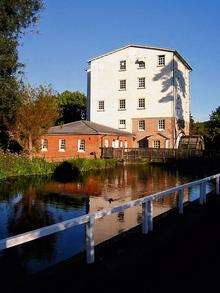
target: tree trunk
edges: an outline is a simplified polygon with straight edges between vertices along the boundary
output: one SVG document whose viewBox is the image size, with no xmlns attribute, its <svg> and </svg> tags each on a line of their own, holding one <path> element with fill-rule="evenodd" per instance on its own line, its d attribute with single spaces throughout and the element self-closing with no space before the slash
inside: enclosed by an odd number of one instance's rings
<svg viewBox="0 0 220 293">
<path fill-rule="evenodd" d="M 33 135 L 29 134 L 28 141 L 29 156 L 30 159 L 32 159 L 33 155 L 33 145 L 32 136 Z"/>
</svg>

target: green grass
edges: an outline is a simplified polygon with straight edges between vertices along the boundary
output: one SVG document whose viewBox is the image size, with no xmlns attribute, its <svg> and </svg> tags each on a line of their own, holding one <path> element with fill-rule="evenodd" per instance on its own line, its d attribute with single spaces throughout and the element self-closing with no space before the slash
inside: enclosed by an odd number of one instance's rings
<svg viewBox="0 0 220 293">
<path fill-rule="evenodd" d="M 76 159 L 72 159 L 67 161 L 72 164 L 75 167 L 82 173 L 91 171 L 108 169 L 113 168 L 117 166 L 117 160 L 113 159 L 89 159 L 80 158 Z"/>
<path fill-rule="evenodd" d="M 43 159 L 39 158 L 33 158 L 31 161 L 28 157 L 20 155 L 10 154 L 1 154 L 0 157 L 0 179 L 5 179 L 9 177 L 20 176 L 37 174 L 41 175 L 45 175 L 53 173 L 56 167 L 57 166 L 53 163 L 47 162 Z"/>
<path fill-rule="evenodd" d="M 60 163 L 48 162 L 41 158 L 34 158 L 31 160 L 26 156 L 11 154 L 0 154 L 0 180 L 5 179 L 10 177 L 19 176 L 32 175 L 36 174 L 43 175 L 53 174 L 58 166 L 63 165 Z M 101 159 L 85 159 L 79 158 L 75 159 L 68 160 L 68 163 L 72 165 L 73 169 L 77 170 L 81 173 L 92 171 L 102 170 L 117 167 L 117 161 L 112 159 L 107 160 Z"/>
</svg>

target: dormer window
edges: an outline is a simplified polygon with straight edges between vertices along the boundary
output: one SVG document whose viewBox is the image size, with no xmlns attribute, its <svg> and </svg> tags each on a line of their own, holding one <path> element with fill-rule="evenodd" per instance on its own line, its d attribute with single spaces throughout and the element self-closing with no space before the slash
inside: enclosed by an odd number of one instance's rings
<svg viewBox="0 0 220 293">
<path fill-rule="evenodd" d="M 138 69 L 144 69 L 145 67 L 145 62 L 142 60 L 137 59 L 135 63 L 136 65 L 137 63 Z"/>
<path fill-rule="evenodd" d="M 121 62 L 120 60 L 120 69 L 121 71 L 125 71 L 126 69 L 126 60 L 122 60 Z"/>
</svg>

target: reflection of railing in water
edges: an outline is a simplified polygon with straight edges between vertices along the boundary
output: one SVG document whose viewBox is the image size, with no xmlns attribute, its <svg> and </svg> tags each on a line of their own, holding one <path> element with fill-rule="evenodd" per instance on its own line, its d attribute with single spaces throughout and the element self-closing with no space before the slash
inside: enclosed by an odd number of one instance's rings
<svg viewBox="0 0 220 293">
<path fill-rule="evenodd" d="M 154 148 L 111 148 L 113 147 L 106 148 L 102 147 L 101 150 L 101 158 L 113 158 L 123 160 L 135 160 L 145 158 L 151 161 L 157 160 L 164 161 L 172 159 L 179 160 L 184 160 L 192 158 L 215 159 L 220 159 L 220 151 L 203 150 L 183 149 L 176 149 Z"/>
<path fill-rule="evenodd" d="M 38 229 L 15 236 L 0 240 L 0 250 L 4 250 L 8 248 L 22 244 L 46 236 L 65 230 L 78 225 L 86 224 L 86 243 L 87 263 L 93 263 L 95 258 L 94 251 L 94 222 L 95 220 L 114 213 L 119 213 L 127 209 L 135 206 L 142 205 L 142 230 L 144 234 L 147 234 L 148 232 L 153 230 L 153 201 L 166 197 L 173 193 L 178 193 L 178 209 L 180 214 L 183 214 L 183 200 L 184 190 L 187 188 L 191 188 L 195 186 L 200 186 L 200 204 L 206 203 L 206 186 L 211 180 L 215 180 L 216 188 L 216 194 L 220 195 L 220 173 L 212 176 L 192 182 L 188 183 L 175 187 L 169 189 L 161 192 L 156 193 L 152 195 L 145 196 L 139 199 L 133 200 L 121 205 L 116 206 L 110 209 L 103 210 L 88 214 L 72 219 Z"/>
</svg>

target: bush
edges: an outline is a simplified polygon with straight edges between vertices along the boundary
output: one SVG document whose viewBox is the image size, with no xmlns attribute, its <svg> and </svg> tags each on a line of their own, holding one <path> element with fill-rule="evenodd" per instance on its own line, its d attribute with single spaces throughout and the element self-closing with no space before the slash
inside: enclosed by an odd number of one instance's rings
<svg viewBox="0 0 220 293">
<path fill-rule="evenodd" d="M 101 159 L 89 159 L 80 158 L 76 159 L 72 159 L 67 162 L 71 163 L 74 166 L 78 168 L 80 172 L 84 173 L 85 172 L 96 170 L 101 170 L 106 169 L 113 168 L 117 166 L 117 161 L 113 159 L 107 159 L 109 160 Z"/>
<path fill-rule="evenodd" d="M 8 177 L 19 176 L 36 174 L 43 175 L 50 174 L 54 172 L 56 166 L 54 163 L 50 163 L 41 158 L 34 158 L 31 160 L 27 157 L 22 155 L 18 155 L 7 153 L 9 154 L 0 154 L 0 179 L 5 179 Z"/>
<path fill-rule="evenodd" d="M 65 161 L 63 162 L 57 166 L 54 172 L 54 176 L 55 180 L 63 182 L 67 182 L 77 178 L 79 176 L 80 172 L 79 168 L 73 164 L 67 161 Z"/>
<path fill-rule="evenodd" d="M 0 180 L 15 176 L 32 175 L 36 174 L 43 175 L 53 174 L 60 180 L 71 180 L 76 177 L 81 173 L 92 171 L 101 170 L 117 167 L 117 161 L 113 159 L 106 160 L 102 159 L 82 159 L 84 158 L 73 159 L 60 163 L 48 162 L 42 158 L 36 158 L 30 159 L 26 156 L 22 155 L 18 155 L 9 153 L 5 154 L 1 153 L 0 156 Z"/>
</svg>

